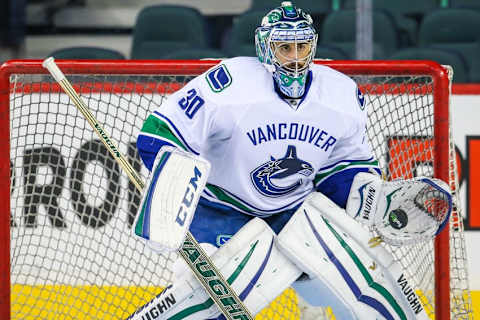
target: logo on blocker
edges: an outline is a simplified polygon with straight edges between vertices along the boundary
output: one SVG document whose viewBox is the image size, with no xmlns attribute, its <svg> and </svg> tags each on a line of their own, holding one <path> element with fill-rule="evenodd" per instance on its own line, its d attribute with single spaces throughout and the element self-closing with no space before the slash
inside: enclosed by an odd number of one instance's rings
<svg viewBox="0 0 480 320">
<path fill-rule="evenodd" d="M 181 226 L 183 226 L 185 222 L 188 215 L 187 211 L 190 207 L 195 197 L 195 193 L 202 191 L 197 187 L 197 183 L 200 177 L 202 177 L 202 173 L 196 165 L 194 168 L 193 176 L 190 180 L 186 190 L 175 221 Z M 193 187 L 193 191 L 191 188 L 189 187 Z"/>
<path fill-rule="evenodd" d="M 222 91 L 226 88 L 232 83 L 232 79 L 225 65 L 222 64 L 208 72 L 206 76 L 207 81 L 212 91 L 217 92 L 217 93 Z"/>
</svg>

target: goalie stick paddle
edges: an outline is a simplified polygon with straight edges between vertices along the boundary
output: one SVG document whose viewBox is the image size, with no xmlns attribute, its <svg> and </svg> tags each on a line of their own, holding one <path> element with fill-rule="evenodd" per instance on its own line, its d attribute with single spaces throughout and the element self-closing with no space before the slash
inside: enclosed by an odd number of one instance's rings
<svg viewBox="0 0 480 320">
<path fill-rule="evenodd" d="M 205 289 L 224 315 L 229 320 L 253 320 L 252 316 L 241 300 L 221 274 L 190 232 L 187 232 L 186 237 L 179 251 L 180 254 Z M 53 57 L 49 57 L 43 61 L 42 66 L 47 69 L 86 119 L 114 158 L 125 171 L 129 178 L 139 191 L 143 190 L 145 186 L 143 181 L 139 175 L 118 149 L 90 111 L 88 107 L 80 97 L 63 73 L 56 64 Z M 210 272 L 200 272 L 206 269 Z"/>
</svg>

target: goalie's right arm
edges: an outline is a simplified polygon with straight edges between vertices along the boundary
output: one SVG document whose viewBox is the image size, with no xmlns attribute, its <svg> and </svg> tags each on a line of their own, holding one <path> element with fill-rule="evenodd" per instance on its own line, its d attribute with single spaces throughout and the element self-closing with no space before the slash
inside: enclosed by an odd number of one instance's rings
<svg viewBox="0 0 480 320">
<path fill-rule="evenodd" d="M 133 228 L 134 234 L 146 240 L 148 245 L 156 251 L 175 251 L 181 247 L 192 220 L 201 194 L 206 184 L 210 169 L 210 162 L 200 157 L 173 147 L 163 146 L 157 154 L 150 176 L 149 175 Z"/>
</svg>

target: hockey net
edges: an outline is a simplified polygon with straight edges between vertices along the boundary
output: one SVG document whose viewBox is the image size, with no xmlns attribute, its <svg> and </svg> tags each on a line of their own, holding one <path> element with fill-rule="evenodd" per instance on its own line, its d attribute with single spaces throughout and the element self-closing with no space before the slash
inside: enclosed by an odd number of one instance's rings
<svg viewBox="0 0 480 320">
<path fill-rule="evenodd" d="M 0 292 L 0 319 L 124 319 L 172 281 L 172 263 L 178 258 L 176 253 L 167 256 L 155 254 L 132 236 L 130 230 L 139 202 L 139 193 L 111 157 L 83 117 L 71 103 L 68 97 L 41 66 L 41 61 L 13 61 L 3 65 L 0 72 L 1 138 L 4 144 L 0 169 L 2 180 L 1 213 L 5 215 L 1 225 Z M 468 285 L 464 239 L 453 143 L 451 139 L 449 115 L 449 79 L 447 69 L 431 62 L 383 62 L 339 61 L 324 63 L 349 75 L 356 80 L 364 94 L 369 115 L 368 137 L 387 179 L 408 178 L 418 175 L 435 176 L 449 182 L 454 192 L 454 211 L 449 227 L 433 242 L 401 248 L 389 248 L 405 269 L 409 284 L 420 295 L 422 306 L 433 319 L 472 319 L 472 308 Z M 146 181 L 147 173 L 136 152 L 135 139 L 148 114 L 189 80 L 215 64 L 211 61 L 58 61 L 59 65 L 100 123 Z M 255 319 L 320 319 L 320 315 L 333 318 L 328 308 L 313 308 L 305 305 L 292 289 L 288 289 Z"/>
</svg>

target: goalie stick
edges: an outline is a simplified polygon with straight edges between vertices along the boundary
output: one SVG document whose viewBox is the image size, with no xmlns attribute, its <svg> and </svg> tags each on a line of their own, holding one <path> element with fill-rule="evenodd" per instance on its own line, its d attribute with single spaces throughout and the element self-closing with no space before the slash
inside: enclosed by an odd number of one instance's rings
<svg viewBox="0 0 480 320">
<path fill-rule="evenodd" d="M 218 270 L 190 232 L 187 232 L 186 237 L 179 252 L 182 257 L 223 314 L 229 320 L 253 320 L 252 316 L 246 307 Z M 83 115 L 100 138 L 102 142 L 107 148 L 113 157 L 125 171 L 129 178 L 139 191 L 143 190 L 145 186 L 141 178 L 100 125 L 73 87 L 66 77 L 56 64 L 53 57 L 49 57 L 43 61 L 42 66 L 47 69 Z M 207 268 L 210 272 L 201 272 Z M 218 289 L 222 286 L 222 290 Z"/>
</svg>

